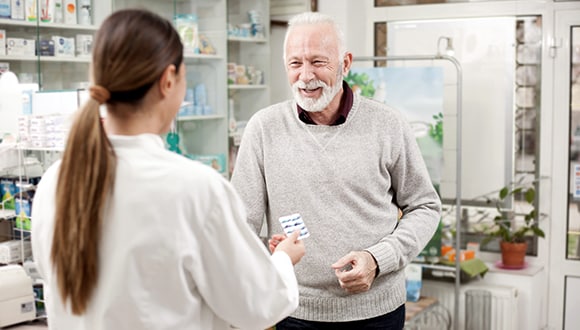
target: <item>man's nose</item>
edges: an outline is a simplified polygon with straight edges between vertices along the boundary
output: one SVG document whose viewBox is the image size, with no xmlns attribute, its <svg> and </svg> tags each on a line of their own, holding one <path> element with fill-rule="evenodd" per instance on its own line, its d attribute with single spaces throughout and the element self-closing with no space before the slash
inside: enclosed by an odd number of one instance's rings
<svg viewBox="0 0 580 330">
<path fill-rule="evenodd" d="M 314 73 L 314 68 L 311 64 L 307 63 L 304 63 L 301 69 L 300 76 L 300 80 L 307 82 L 313 80 L 315 76 Z"/>
</svg>

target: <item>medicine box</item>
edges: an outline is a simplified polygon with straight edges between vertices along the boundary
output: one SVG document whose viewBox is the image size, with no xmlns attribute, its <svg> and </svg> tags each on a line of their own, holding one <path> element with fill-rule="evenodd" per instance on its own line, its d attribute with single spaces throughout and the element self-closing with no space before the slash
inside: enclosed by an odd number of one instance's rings
<svg viewBox="0 0 580 330">
<path fill-rule="evenodd" d="M 11 16 L 11 0 L 0 0 L 0 18 L 10 18 Z"/>
<path fill-rule="evenodd" d="M 54 40 L 55 56 L 67 56 L 74 57 L 75 55 L 75 40 L 74 38 L 70 38 L 59 36 L 53 36 L 52 38 L 53 42 Z"/>
<path fill-rule="evenodd" d="M 43 56 L 54 56 L 55 54 L 55 45 L 54 40 L 46 38 L 39 39 L 39 43 L 37 49 L 38 55 Z"/>
<path fill-rule="evenodd" d="M 24 20 L 25 18 L 25 10 L 24 1 L 22 0 L 11 0 L 11 19 L 16 20 Z"/>
<path fill-rule="evenodd" d="M 6 38 L 6 45 L 7 43 L 6 51 L 6 55 L 29 56 L 35 56 L 35 40 L 31 39 L 15 38 Z"/>
</svg>

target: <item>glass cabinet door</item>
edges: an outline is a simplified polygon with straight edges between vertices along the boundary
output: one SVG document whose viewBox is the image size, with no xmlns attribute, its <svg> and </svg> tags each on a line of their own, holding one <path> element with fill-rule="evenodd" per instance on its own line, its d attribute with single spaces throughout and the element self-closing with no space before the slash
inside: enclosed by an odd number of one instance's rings
<svg viewBox="0 0 580 330">
<path fill-rule="evenodd" d="M 580 82 L 580 10 L 571 10 L 564 6 L 561 10 L 555 12 L 555 38 L 549 50 L 554 59 L 553 100 L 554 121 L 552 163 L 551 217 L 548 235 L 550 251 L 547 269 L 549 273 L 548 306 L 549 326 L 565 329 L 576 329 L 580 320 L 577 297 L 580 297 L 580 152 L 580 96 L 579 92 Z"/>
<path fill-rule="evenodd" d="M 569 164 L 570 179 L 569 210 L 567 234 L 567 251 L 566 255 L 568 259 L 580 260 L 580 26 L 572 26 L 570 32 L 570 86 L 569 90 L 570 96 L 570 141 Z"/>
</svg>

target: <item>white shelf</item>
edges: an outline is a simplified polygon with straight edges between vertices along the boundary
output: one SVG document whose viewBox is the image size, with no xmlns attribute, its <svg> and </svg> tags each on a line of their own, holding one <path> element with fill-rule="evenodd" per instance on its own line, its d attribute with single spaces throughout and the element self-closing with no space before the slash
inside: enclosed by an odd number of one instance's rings
<svg viewBox="0 0 580 330">
<path fill-rule="evenodd" d="M 268 39 L 264 37 L 265 38 L 246 37 L 242 37 L 228 36 L 228 41 L 236 42 L 240 42 L 259 43 L 265 43 L 269 40 Z"/>
<path fill-rule="evenodd" d="M 64 148 L 43 147 L 25 147 L 23 146 L 18 148 L 21 150 L 26 151 L 33 151 L 52 152 L 60 152 L 64 151 Z"/>
<path fill-rule="evenodd" d="M 223 56 L 215 54 L 190 54 L 186 53 L 185 55 L 184 53 L 184 58 L 186 61 L 193 60 L 223 60 L 224 58 Z"/>
<path fill-rule="evenodd" d="M 91 63 L 91 57 L 82 57 L 60 56 L 33 56 L 11 55 L 6 55 L 4 56 L 0 56 L 0 61 L 11 61 L 34 62 L 38 61 L 43 62 L 52 62 L 56 63 L 60 62 L 69 63 L 75 62 L 76 63 Z"/>
<path fill-rule="evenodd" d="M 35 27 L 63 30 L 86 31 L 95 32 L 99 27 L 92 25 L 76 25 L 56 23 L 42 22 L 30 21 L 20 20 L 4 19 L 0 19 L 0 26 L 13 26 L 26 27 L 37 28 Z"/>
<path fill-rule="evenodd" d="M 268 88 L 266 87 L 268 86 L 263 84 L 257 85 L 253 85 L 247 84 L 249 85 L 245 85 L 231 84 L 233 85 L 228 85 L 228 89 L 233 90 L 255 90 L 259 89 L 259 90 Z"/>
<path fill-rule="evenodd" d="M 191 116 L 181 116 L 177 117 L 177 121 L 188 121 L 207 120 L 216 120 L 223 119 L 226 117 L 222 115 L 193 115 Z"/>
</svg>

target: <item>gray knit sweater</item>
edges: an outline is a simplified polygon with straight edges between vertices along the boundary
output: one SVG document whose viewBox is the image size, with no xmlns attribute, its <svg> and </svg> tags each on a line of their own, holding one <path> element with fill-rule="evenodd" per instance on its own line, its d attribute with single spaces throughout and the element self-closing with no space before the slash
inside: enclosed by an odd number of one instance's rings
<svg viewBox="0 0 580 330">
<path fill-rule="evenodd" d="M 380 103 L 355 95 L 352 108 L 345 123 L 337 126 L 308 125 L 299 120 L 294 101 L 286 101 L 258 111 L 247 124 L 238 154 L 232 181 L 247 207 L 249 222 L 256 232 L 260 232 L 265 214 L 269 237 L 274 233 L 283 233 L 278 217 L 300 212 L 311 236 L 305 239 L 306 254 L 295 268 L 300 289 L 300 305 L 292 317 L 316 321 L 350 321 L 375 317 L 393 311 L 406 301 L 404 267 L 418 254 L 435 232 L 440 216 L 440 201 L 433 187 L 417 144 L 408 124 L 400 113 Z M 349 252 L 367 250 L 376 258 L 380 272 L 368 293 L 348 294 L 340 287 L 331 265 Z M 404 215 L 397 227 L 397 206 L 403 210 Z"/>
</svg>

